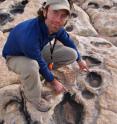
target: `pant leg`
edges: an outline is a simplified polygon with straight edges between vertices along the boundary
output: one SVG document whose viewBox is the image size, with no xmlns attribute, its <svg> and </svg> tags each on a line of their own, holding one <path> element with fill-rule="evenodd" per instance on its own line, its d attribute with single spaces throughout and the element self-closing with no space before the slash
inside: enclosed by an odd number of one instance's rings
<svg viewBox="0 0 117 124">
<path fill-rule="evenodd" d="M 23 88 L 25 96 L 30 100 L 32 101 L 33 100 L 38 100 L 36 99 L 40 100 L 41 98 L 41 89 L 42 85 L 40 80 L 39 69 L 38 63 L 36 61 L 26 57 L 20 56 L 13 56 L 15 57 L 10 57 L 7 62 L 7 65 L 9 69 L 10 70 L 20 75 L 21 85 L 22 89 Z"/>
<path fill-rule="evenodd" d="M 67 47 L 63 45 L 58 45 L 56 44 L 54 49 L 53 56 L 54 67 L 55 69 L 59 67 L 73 63 L 75 60 L 76 62 L 77 57 L 77 53 L 74 49 Z M 47 63 L 51 63 L 52 62 L 51 57 L 50 49 L 50 45 L 47 45 L 47 47 L 46 45 L 42 51 L 42 54 L 44 58 L 47 62 Z"/>
</svg>

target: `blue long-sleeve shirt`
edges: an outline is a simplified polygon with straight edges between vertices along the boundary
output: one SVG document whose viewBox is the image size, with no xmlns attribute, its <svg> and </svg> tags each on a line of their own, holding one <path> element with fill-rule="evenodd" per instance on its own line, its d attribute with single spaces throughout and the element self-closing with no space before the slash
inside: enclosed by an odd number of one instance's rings
<svg viewBox="0 0 117 124">
<path fill-rule="evenodd" d="M 80 59 L 80 55 L 75 45 L 72 40 L 64 29 L 65 28 L 62 28 L 57 32 L 51 35 L 48 34 L 48 28 L 46 24 L 41 19 L 37 18 L 33 18 L 33 19 L 28 20 L 21 23 L 16 26 L 10 33 L 4 46 L 3 51 L 2 53 L 5 58 L 8 56 L 25 56 L 35 60 L 38 62 L 40 68 L 40 72 L 44 77 L 47 81 L 51 82 L 54 78 L 53 74 L 51 72 L 48 68 L 48 66 L 41 53 L 41 51 L 45 45 L 49 42 L 54 38 L 58 39 L 60 41 L 66 46 L 70 47 L 76 50 L 78 55 L 77 61 L 78 60 Z"/>
</svg>

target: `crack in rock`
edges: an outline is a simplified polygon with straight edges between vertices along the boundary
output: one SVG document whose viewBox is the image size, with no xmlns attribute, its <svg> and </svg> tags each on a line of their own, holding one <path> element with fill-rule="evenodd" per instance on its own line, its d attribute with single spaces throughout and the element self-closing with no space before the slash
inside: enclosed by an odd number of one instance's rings
<svg viewBox="0 0 117 124">
<path fill-rule="evenodd" d="M 24 12 L 24 9 L 26 5 L 28 2 L 28 0 L 24 0 L 24 1 L 16 3 L 16 4 L 11 6 L 10 14 L 11 13 L 14 15 L 18 13 L 20 13 L 20 14 Z"/>
<path fill-rule="evenodd" d="M 76 102 L 75 99 L 76 94 L 72 94 L 68 92 L 64 94 L 63 100 L 60 104 L 56 106 L 54 113 L 54 118 L 56 122 L 56 124 L 83 124 L 84 112 L 84 106 L 81 104 Z"/>
<path fill-rule="evenodd" d="M 9 13 L 0 13 L 0 25 L 4 25 L 8 22 L 13 21 L 13 19 L 10 15 Z"/>
<path fill-rule="evenodd" d="M 24 97 L 24 93 L 21 91 L 20 90 L 21 99 L 16 96 L 13 96 L 13 99 L 12 99 L 8 102 L 5 104 L 4 109 L 6 109 L 8 105 L 12 104 L 13 103 L 19 104 L 20 106 L 19 105 L 19 110 L 23 115 L 24 118 L 26 122 L 26 124 L 40 124 L 40 122 L 36 121 L 34 121 L 32 120 L 30 115 L 27 109 L 26 105 L 26 101 Z M 1 122 L 1 124 L 2 124 L 2 123 Z"/>
<path fill-rule="evenodd" d="M 82 56 L 82 57 L 88 64 L 88 66 L 100 65 L 102 62 L 96 58 L 89 56 Z"/>
</svg>

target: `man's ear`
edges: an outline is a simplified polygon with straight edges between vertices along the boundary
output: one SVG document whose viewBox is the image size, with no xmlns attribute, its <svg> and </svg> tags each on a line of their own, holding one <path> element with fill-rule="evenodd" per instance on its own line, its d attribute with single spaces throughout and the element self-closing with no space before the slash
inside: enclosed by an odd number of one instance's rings
<svg viewBox="0 0 117 124">
<path fill-rule="evenodd" d="M 46 17 L 46 13 L 47 13 L 45 9 L 43 11 L 43 16 Z"/>
<path fill-rule="evenodd" d="M 43 9 L 43 15 L 45 19 L 47 18 L 47 14 L 48 10 L 47 9 Z"/>
</svg>

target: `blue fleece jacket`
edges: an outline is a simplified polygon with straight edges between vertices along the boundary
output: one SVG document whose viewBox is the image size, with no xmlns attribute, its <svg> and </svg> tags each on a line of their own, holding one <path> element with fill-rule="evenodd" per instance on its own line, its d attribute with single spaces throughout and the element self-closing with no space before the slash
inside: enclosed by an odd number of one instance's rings
<svg viewBox="0 0 117 124">
<path fill-rule="evenodd" d="M 33 19 L 28 20 L 21 23 L 16 26 L 10 33 L 4 46 L 4 48 L 2 53 L 5 58 L 8 56 L 25 56 L 35 60 L 38 62 L 40 68 L 40 72 L 44 77 L 47 81 L 51 82 L 54 78 L 53 74 L 52 73 L 48 68 L 48 66 L 41 53 L 41 51 L 45 45 L 49 42 L 54 38 L 58 39 L 60 41 L 66 46 L 70 47 L 76 50 L 78 54 L 78 58 L 76 59 L 79 60 L 80 59 L 80 55 L 75 45 L 72 40 L 64 29 L 65 28 L 62 28 L 57 32 L 51 35 L 48 34 L 48 28 L 46 24 L 41 19 L 37 18 L 33 18 Z"/>
</svg>

